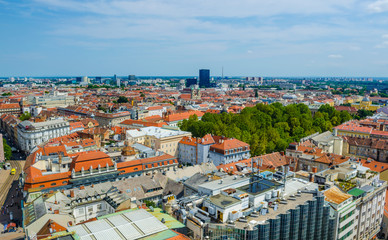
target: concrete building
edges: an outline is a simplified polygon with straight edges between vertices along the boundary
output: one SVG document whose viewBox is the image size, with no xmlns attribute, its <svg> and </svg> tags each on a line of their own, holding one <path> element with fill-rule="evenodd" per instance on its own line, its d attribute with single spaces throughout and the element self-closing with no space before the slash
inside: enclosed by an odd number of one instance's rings
<svg viewBox="0 0 388 240">
<path fill-rule="evenodd" d="M 0 134 L 0 162 L 4 162 L 5 161 L 4 150 L 3 140 L 3 136 L 4 135 Z"/>
<path fill-rule="evenodd" d="M 5 104 L 0 104 L 0 115 L 5 114 L 20 114 L 21 112 L 21 108 L 19 104 L 17 103 L 3 103 Z"/>
<path fill-rule="evenodd" d="M 371 239 L 375 237 L 379 231 L 383 219 L 387 183 L 379 179 L 379 173 L 372 171 L 367 167 L 363 166 L 358 161 L 348 161 L 339 165 L 315 174 L 315 181 L 320 185 L 329 189 L 324 192 L 325 197 L 332 207 L 335 218 L 336 234 L 334 239 Z"/>
<path fill-rule="evenodd" d="M 217 166 L 221 164 L 227 164 L 233 162 L 237 162 L 237 161 L 250 158 L 250 145 L 237 139 L 231 138 L 232 139 L 227 138 L 219 137 L 216 140 L 217 143 L 210 146 L 209 153 L 209 159 Z"/>
<path fill-rule="evenodd" d="M 51 139 L 70 134 L 70 126 L 68 122 L 61 119 L 51 120 L 43 122 L 39 122 L 37 123 L 28 121 L 24 121 L 17 125 L 17 129 L 18 143 L 22 151 L 29 153 L 38 145 L 43 143 Z"/>
<path fill-rule="evenodd" d="M 105 127 L 108 126 L 115 126 L 124 121 L 131 118 L 131 116 L 130 112 L 126 111 L 122 111 L 124 112 L 112 113 L 96 113 L 90 116 L 95 118 L 101 126 Z"/>
<path fill-rule="evenodd" d="M 330 206 L 325 202 L 323 194 L 317 191 L 317 185 L 300 179 L 290 179 L 284 185 L 274 181 L 253 177 L 249 184 L 236 188 L 232 188 L 221 191 L 220 194 L 214 195 L 207 198 L 203 201 L 203 211 L 199 210 L 193 215 L 189 215 L 187 219 L 188 225 L 195 230 L 195 226 L 201 225 L 203 229 L 202 233 L 204 238 L 215 239 L 328 239 L 333 239 L 334 233 L 333 229 L 334 223 L 334 218 L 330 216 Z M 195 208 L 190 212 L 196 212 Z"/>
<path fill-rule="evenodd" d="M 190 137 L 192 133 L 188 132 L 182 131 L 176 128 L 166 127 L 145 127 L 138 130 L 127 130 L 127 140 L 131 142 L 137 142 L 143 144 L 156 150 L 164 152 L 173 156 L 178 156 L 178 144 L 183 137 Z"/>
<path fill-rule="evenodd" d="M 179 143 L 178 152 L 179 150 L 178 158 L 181 163 L 184 163 L 193 165 L 198 164 L 205 163 L 209 162 L 209 154 L 210 146 L 214 144 L 215 142 L 213 138 L 209 133 L 202 138 L 183 137 L 181 141 Z"/>
<path fill-rule="evenodd" d="M 30 99 L 31 105 L 40 106 L 48 108 L 55 107 L 64 107 L 76 104 L 77 100 L 75 96 L 68 96 L 66 92 L 66 94 L 62 94 L 56 91 L 53 92 L 47 95 L 39 96 L 34 96 L 31 100 Z"/>
<path fill-rule="evenodd" d="M 341 137 L 335 136 L 332 132 L 328 131 L 325 132 L 320 134 L 316 133 L 307 137 L 304 138 L 300 141 L 307 141 L 307 140 L 311 141 L 314 145 L 323 150 L 323 152 L 328 153 L 333 153 L 339 155 L 343 154 L 342 153 L 343 140 Z"/>
<path fill-rule="evenodd" d="M 343 142 L 343 155 L 349 155 L 359 157 L 364 157 L 371 158 L 378 161 L 383 162 L 388 162 L 388 139 L 376 139 L 368 138 L 348 137 L 343 137 L 344 141 Z"/>
</svg>

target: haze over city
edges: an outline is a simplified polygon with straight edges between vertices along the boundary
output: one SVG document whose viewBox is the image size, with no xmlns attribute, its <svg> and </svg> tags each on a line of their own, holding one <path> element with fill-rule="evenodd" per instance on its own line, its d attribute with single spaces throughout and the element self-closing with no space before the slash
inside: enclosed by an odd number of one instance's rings
<svg viewBox="0 0 388 240">
<path fill-rule="evenodd" d="M 0 76 L 66 76 L 87 75 L 92 76 L 125 75 L 129 73 L 144 76 L 185 76 L 196 75 L 199 68 L 211 68 L 213 75 L 220 75 L 224 66 L 224 75 L 235 76 L 253 75 L 270 76 L 362 76 L 381 77 L 386 76 L 388 47 L 388 0 L 369 1 L 343 0 L 249 1 L 227 1 L 161 1 L 151 0 L 123 1 L 87 0 L 83 1 L 35 0 L 30 1 L 18 0 L 0 0 Z"/>
</svg>

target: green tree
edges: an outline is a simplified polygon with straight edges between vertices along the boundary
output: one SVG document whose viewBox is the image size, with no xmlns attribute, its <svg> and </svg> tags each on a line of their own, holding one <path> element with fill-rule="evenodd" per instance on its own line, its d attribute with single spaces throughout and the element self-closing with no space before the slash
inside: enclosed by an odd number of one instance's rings
<svg viewBox="0 0 388 240">
<path fill-rule="evenodd" d="M 28 112 L 26 112 L 22 114 L 19 118 L 21 121 L 29 120 L 31 118 L 31 114 Z"/>
<path fill-rule="evenodd" d="M 369 116 L 371 116 L 375 113 L 372 111 L 363 109 L 359 109 L 357 112 L 357 117 L 358 115 L 359 119 L 363 119 Z"/>
<path fill-rule="evenodd" d="M 11 147 L 7 144 L 6 139 L 3 138 L 3 144 L 4 152 L 4 156 L 6 160 L 10 160 L 12 156 L 12 151 Z"/>
<path fill-rule="evenodd" d="M 129 102 L 128 98 L 124 97 L 125 96 L 120 96 L 117 101 L 117 103 L 128 103 Z"/>
<path fill-rule="evenodd" d="M 13 94 L 9 92 L 7 93 L 2 93 L 2 96 L 11 96 Z"/>
<path fill-rule="evenodd" d="M 239 114 L 226 113 L 216 114 L 206 113 L 200 121 L 195 115 L 181 122 L 179 126 L 182 130 L 189 131 L 196 137 L 201 137 L 208 133 L 229 137 L 233 137 L 250 144 L 251 148 L 251 155 L 253 156 L 275 151 L 284 151 L 290 142 L 297 141 L 302 138 L 313 133 L 331 130 L 333 126 L 348 120 L 352 117 L 347 113 L 340 113 L 330 106 L 324 106 L 312 117 L 310 110 L 305 104 L 292 104 L 287 106 L 277 103 L 268 105 L 262 104 L 258 104 L 254 107 L 247 107 Z"/>
</svg>

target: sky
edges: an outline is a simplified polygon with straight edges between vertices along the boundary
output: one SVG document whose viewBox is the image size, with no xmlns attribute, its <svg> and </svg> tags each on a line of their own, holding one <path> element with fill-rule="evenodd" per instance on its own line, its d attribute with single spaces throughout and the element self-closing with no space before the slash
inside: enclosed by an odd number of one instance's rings
<svg viewBox="0 0 388 240">
<path fill-rule="evenodd" d="M 0 77 L 45 76 L 123 76 L 132 74 L 140 76 L 196 76 L 201 68 L 210 69 L 212 76 L 220 76 L 223 68 L 225 76 L 337 76 L 345 77 L 358 76 L 388 77 L 388 0 L 173 0 L 0 0 Z"/>
</svg>

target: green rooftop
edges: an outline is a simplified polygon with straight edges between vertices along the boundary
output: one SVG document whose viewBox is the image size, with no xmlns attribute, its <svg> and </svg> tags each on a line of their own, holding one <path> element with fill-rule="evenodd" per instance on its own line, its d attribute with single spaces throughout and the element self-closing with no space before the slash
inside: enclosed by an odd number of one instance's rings
<svg viewBox="0 0 388 240">
<path fill-rule="evenodd" d="M 357 197 L 363 194 L 364 193 L 366 192 L 358 188 L 354 188 L 352 189 L 349 191 L 348 190 L 348 194 L 353 195 L 351 196 Z"/>
<path fill-rule="evenodd" d="M 153 212 L 148 209 L 146 210 L 154 216 L 155 216 L 160 222 L 163 218 L 165 222 L 164 225 L 165 225 L 170 229 L 184 228 L 186 226 L 180 222 L 170 215 L 166 213 L 164 213 L 162 209 L 158 208 L 154 208 L 154 210 Z"/>
</svg>

